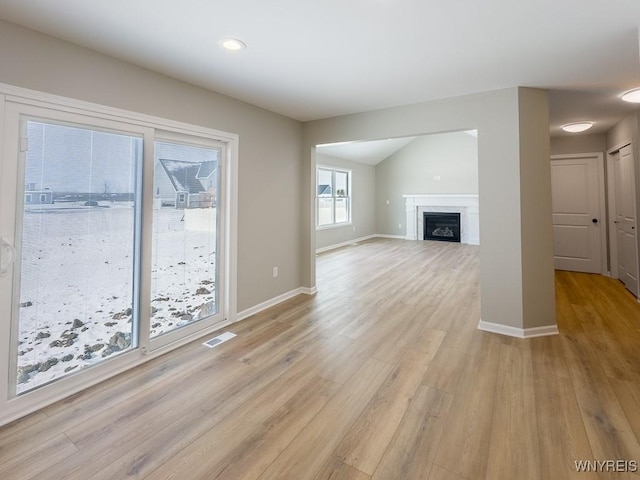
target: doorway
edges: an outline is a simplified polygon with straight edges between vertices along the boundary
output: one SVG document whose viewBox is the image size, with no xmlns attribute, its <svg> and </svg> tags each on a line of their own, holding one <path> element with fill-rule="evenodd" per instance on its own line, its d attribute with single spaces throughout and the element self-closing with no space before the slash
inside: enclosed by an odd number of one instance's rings
<svg viewBox="0 0 640 480">
<path fill-rule="evenodd" d="M 328 227 L 316 224 L 316 253 L 378 236 L 390 238 L 405 239 L 409 236 L 409 227 L 422 225 L 422 212 L 415 212 L 413 224 L 407 216 L 406 195 L 459 196 L 478 196 L 478 139 L 476 130 L 469 130 L 372 141 L 355 141 L 332 145 L 321 145 L 316 147 L 316 170 L 324 168 L 348 169 L 350 173 L 350 187 L 349 194 L 352 210 L 349 222 Z M 323 181 L 318 170 L 315 188 L 318 193 L 325 192 L 328 181 Z M 320 195 L 316 195 L 316 205 L 323 200 Z M 440 204 L 442 208 L 436 207 L 434 211 L 442 212 L 445 204 Z M 421 228 L 418 236 L 423 237 Z"/>
</svg>

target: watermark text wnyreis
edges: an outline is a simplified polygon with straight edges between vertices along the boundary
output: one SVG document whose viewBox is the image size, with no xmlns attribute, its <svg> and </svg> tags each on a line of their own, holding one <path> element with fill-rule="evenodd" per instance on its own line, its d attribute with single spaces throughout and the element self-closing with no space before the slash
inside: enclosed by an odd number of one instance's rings
<svg viewBox="0 0 640 480">
<path fill-rule="evenodd" d="M 575 460 L 575 467 L 577 472 L 613 472 L 617 473 L 628 472 L 634 473 L 639 471 L 638 460 Z"/>
</svg>

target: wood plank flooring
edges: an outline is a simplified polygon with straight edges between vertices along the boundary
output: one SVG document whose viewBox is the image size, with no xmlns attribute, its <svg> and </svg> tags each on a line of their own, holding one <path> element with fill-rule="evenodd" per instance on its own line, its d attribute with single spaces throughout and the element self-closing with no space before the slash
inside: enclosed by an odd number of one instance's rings
<svg viewBox="0 0 640 480">
<path fill-rule="evenodd" d="M 307 480 L 417 480 L 640 479 L 640 472 L 577 472 L 574 461 L 613 460 L 640 461 L 640 306 L 618 281 L 596 275 L 556 272 L 557 309 L 560 335 L 523 340 L 477 331 L 480 314 L 478 247 L 447 243 L 377 239 L 318 255 L 318 293 L 314 296 L 301 295 L 228 328 L 239 336 L 211 350 L 195 342 L 0 429 L 0 478 L 4 480 L 56 479 Z"/>
</svg>

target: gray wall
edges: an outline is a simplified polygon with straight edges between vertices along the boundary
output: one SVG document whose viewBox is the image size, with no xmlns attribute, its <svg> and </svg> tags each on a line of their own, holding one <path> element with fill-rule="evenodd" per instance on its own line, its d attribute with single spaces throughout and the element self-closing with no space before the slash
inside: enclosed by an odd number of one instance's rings
<svg viewBox="0 0 640 480">
<path fill-rule="evenodd" d="M 478 194 L 478 167 L 477 138 L 463 132 L 448 133 L 420 136 L 391 156 L 376 165 L 376 197 L 377 233 L 389 235 L 406 235 L 406 224 L 405 206 L 403 195 L 408 194 Z M 440 180 L 433 179 L 439 175 Z"/>
<path fill-rule="evenodd" d="M 316 249 L 339 244 L 363 237 L 375 234 L 376 219 L 375 202 L 375 167 L 370 165 L 325 155 L 317 154 L 317 164 L 348 169 L 352 171 L 352 223 L 348 225 L 316 230 Z"/>
<path fill-rule="evenodd" d="M 587 135 L 581 134 L 576 135 L 555 137 L 550 138 L 550 155 L 557 155 L 589 153 L 604 153 L 607 148 L 606 134 L 591 134 Z"/>
<path fill-rule="evenodd" d="M 519 122 L 520 206 L 522 245 L 522 290 L 527 293 L 523 297 L 523 314 L 525 319 L 555 318 L 555 283 L 553 255 L 552 208 L 548 108 L 545 92 L 526 90 L 521 92 L 518 99 Z M 547 298 L 551 298 L 550 303 L 545 303 Z M 500 188 L 497 183 L 493 188 Z M 480 220 L 482 225 L 482 209 Z"/>
<path fill-rule="evenodd" d="M 640 111 L 637 111 L 626 118 L 608 131 L 606 136 L 607 150 L 619 147 L 628 142 L 632 142 L 634 161 L 635 191 L 636 197 L 636 212 L 640 211 Z M 640 236 L 637 236 L 638 250 L 640 252 Z"/>
<path fill-rule="evenodd" d="M 303 280 L 308 287 L 315 286 L 315 229 L 311 228 L 314 211 L 312 174 L 315 168 L 315 145 L 348 141 L 361 141 L 475 129 L 479 131 L 478 144 L 481 261 L 480 274 L 483 321 L 523 329 L 555 325 L 555 299 L 554 295 L 548 112 L 546 92 L 528 88 L 511 88 L 501 90 L 308 122 L 304 124 L 304 154 L 307 159 L 302 179 L 306 178 L 307 190 L 302 224 L 304 253 Z"/>
<path fill-rule="evenodd" d="M 636 142 L 639 132 L 638 133 L 639 124 L 638 119 L 640 112 L 637 112 L 627 117 L 607 132 L 606 137 L 606 148 L 609 149 L 630 141 Z"/>
<path fill-rule="evenodd" d="M 0 82 L 213 128 L 239 134 L 238 309 L 242 310 L 301 286 L 315 287 L 315 258 L 314 193 L 315 145 L 350 140 L 364 140 L 478 129 L 482 312 L 484 321 L 523 328 L 555 324 L 553 281 L 549 281 L 552 265 L 550 203 L 548 118 L 545 92 L 527 88 L 512 88 L 305 123 L 303 131 L 298 122 L 245 103 L 208 91 L 80 47 L 0 21 Z M 521 170 L 529 175 L 530 184 L 523 188 Z M 280 277 L 271 278 L 272 266 L 280 266 Z M 519 115 L 524 106 L 530 118 Z"/>
<path fill-rule="evenodd" d="M 238 287 L 238 311 L 243 310 L 301 286 L 301 201 L 302 189 L 301 142 L 301 123 L 285 117 L 204 89 L 199 88 L 69 43 L 0 21 L 0 82 L 82 100 L 239 134 Z M 272 278 L 272 266 L 278 266 L 280 274 L 277 279 Z"/>
</svg>

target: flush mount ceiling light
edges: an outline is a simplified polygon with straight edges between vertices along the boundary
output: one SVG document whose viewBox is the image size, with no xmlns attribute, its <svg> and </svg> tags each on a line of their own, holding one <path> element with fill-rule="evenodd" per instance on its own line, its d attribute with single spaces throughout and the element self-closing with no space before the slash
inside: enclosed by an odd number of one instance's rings
<svg viewBox="0 0 640 480">
<path fill-rule="evenodd" d="M 640 103 L 640 88 L 636 88 L 627 92 L 621 97 L 623 101 L 629 102 L 632 103 Z"/>
<path fill-rule="evenodd" d="M 561 127 L 564 131 L 572 133 L 577 133 L 585 131 L 589 129 L 593 126 L 593 122 L 575 122 L 577 123 L 572 123 L 564 125 Z"/>
<path fill-rule="evenodd" d="M 232 51 L 236 51 L 241 50 L 246 48 L 246 44 L 240 40 L 233 38 L 227 38 L 222 40 L 222 46 L 226 49 Z"/>
</svg>

